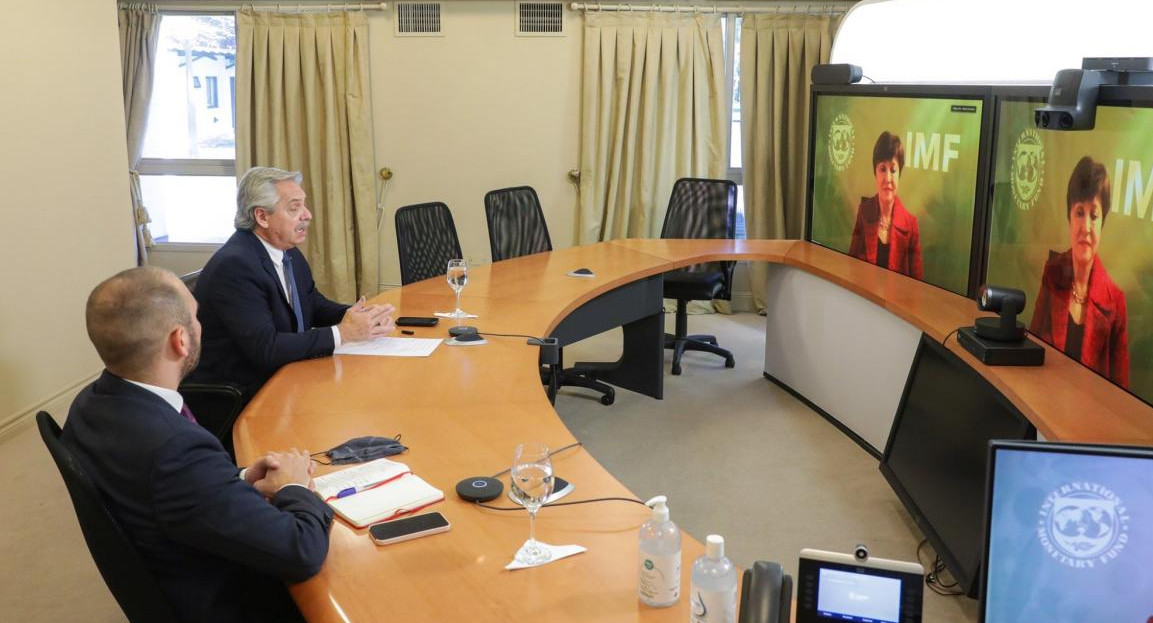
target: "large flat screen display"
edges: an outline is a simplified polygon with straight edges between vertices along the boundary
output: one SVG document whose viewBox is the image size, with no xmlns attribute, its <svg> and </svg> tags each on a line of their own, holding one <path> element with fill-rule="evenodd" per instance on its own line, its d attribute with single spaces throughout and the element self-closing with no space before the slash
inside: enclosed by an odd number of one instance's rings
<svg viewBox="0 0 1153 623">
<path fill-rule="evenodd" d="M 926 336 L 922 336 L 880 465 L 880 470 L 964 591 L 975 594 L 978 587 L 988 446 L 990 439 L 1035 439 L 1035 429 L 988 381 L 944 347 Z"/>
<path fill-rule="evenodd" d="M 1153 461 L 1151 449 L 1041 443 L 995 443 L 991 451 L 986 546 L 987 566 L 982 601 L 983 623 L 1050 623 L 1121 622 L 1144 623 L 1153 619 Z"/>
<path fill-rule="evenodd" d="M 969 292 L 975 211 L 980 167 L 983 97 L 915 96 L 814 93 L 808 240 L 963 295 Z"/>
<path fill-rule="evenodd" d="M 1023 290 L 1029 298 L 1021 318 L 1032 334 L 1149 403 L 1153 400 L 1153 261 L 1153 107 L 1098 105 L 1094 130 L 1065 132 L 1040 130 L 1033 125 L 1034 111 L 1042 102 L 1023 98 L 1002 100 L 998 104 L 986 282 Z"/>
</svg>

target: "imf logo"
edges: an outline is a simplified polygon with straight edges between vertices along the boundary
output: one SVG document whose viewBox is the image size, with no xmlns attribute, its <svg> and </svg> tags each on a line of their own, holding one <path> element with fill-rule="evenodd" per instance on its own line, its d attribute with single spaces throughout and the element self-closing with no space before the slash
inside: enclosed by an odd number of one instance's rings
<svg viewBox="0 0 1153 623">
<path fill-rule="evenodd" d="M 829 152 L 830 161 L 837 172 L 844 171 L 852 161 L 854 154 L 855 134 L 853 125 L 848 115 L 843 113 L 837 115 L 830 126 L 828 134 Z"/>
<path fill-rule="evenodd" d="M 1109 563 L 1121 554 L 1128 540 L 1129 517 L 1123 502 L 1114 492 L 1096 483 L 1078 482 L 1065 485 L 1050 494 L 1041 507 L 1038 534 L 1042 547 L 1049 556 L 1061 563 L 1074 568 L 1091 568 Z"/>
<path fill-rule="evenodd" d="M 1028 210 L 1035 204 L 1039 196 L 1044 180 L 1045 151 L 1038 131 L 1034 129 L 1026 129 L 1019 136 L 1014 147 L 1012 155 L 1012 163 L 1011 182 L 1013 195 L 1016 206 L 1022 210 Z"/>
</svg>

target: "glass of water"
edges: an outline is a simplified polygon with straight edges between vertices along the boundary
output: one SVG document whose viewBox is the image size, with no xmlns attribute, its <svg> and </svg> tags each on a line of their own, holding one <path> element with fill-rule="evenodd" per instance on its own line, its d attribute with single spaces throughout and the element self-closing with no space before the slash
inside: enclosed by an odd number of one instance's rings
<svg viewBox="0 0 1153 623">
<path fill-rule="evenodd" d="M 510 476 L 512 498 L 527 509 L 530 519 L 530 533 L 528 541 L 517 553 L 516 560 L 526 565 L 538 565 L 551 559 L 552 552 L 535 540 L 535 520 L 537 512 L 552 492 L 553 486 L 553 470 L 547 445 L 537 442 L 531 442 L 517 446 Z"/>
<path fill-rule="evenodd" d="M 465 259 L 450 259 L 448 263 L 446 276 L 448 283 L 455 293 L 456 298 L 455 309 L 448 317 L 459 319 L 468 317 L 468 314 L 461 309 L 460 305 L 461 293 L 468 280 L 468 267 Z"/>
</svg>

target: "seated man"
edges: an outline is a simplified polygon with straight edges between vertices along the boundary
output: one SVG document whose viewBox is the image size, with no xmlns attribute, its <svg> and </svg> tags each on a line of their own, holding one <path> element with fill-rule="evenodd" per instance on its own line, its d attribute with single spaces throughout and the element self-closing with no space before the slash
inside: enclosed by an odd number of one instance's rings
<svg viewBox="0 0 1153 623">
<path fill-rule="evenodd" d="M 268 167 L 253 167 L 240 180 L 237 198 L 236 231 L 208 262 L 198 278 L 195 295 L 200 305 L 199 318 L 204 330 L 202 365 L 188 377 L 193 382 L 236 384 L 250 398 L 279 367 L 298 360 L 331 355 L 341 343 L 365 340 L 384 335 L 393 330 L 392 306 L 366 306 L 362 300 L 351 307 L 330 301 L 316 289 L 307 260 L 295 247 L 305 241 L 311 218 L 300 183 L 301 174 Z"/>
<path fill-rule="evenodd" d="M 320 571 L 327 553 L 332 511 L 311 489 L 311 462 L 307 450 L 268 454 L 240 474 L 217 438 L 196 423 L 176 389 L 184 374 L 196 366 L 200 344 L 195 299 L 176 276 L 159 268 L 141 267 L 122 272 L 97 286 L 88 299 L 86 317 L 88 334 L 107 369 L 75 398 L 61 440 L 85 469 L 159 583 L 178 618 L 187 622 L 303 621 L 283 582 L 302 582 Z"/>
</svg>

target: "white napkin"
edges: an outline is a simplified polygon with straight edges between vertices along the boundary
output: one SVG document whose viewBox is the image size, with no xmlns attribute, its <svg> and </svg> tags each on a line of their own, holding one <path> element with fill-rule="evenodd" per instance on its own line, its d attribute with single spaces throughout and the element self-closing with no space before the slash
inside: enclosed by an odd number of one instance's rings
<svg viewBox="0 0 1153 623">
<path fill-rule="evenodd" d="M 452 318 L 454 317 L 452 312 L 434 312 L 434 316 L 445 318 Z M 475 314 L 466 313 L 462 318 L 477 318 L 479 317 Z"/>
<path fill-rule="evenodd" d="M 533 565 L 527 565 L 517 560 L 514 554 L 514 560 L 505 566 L 506 570 L 513 570 L 538 566 L 542 566 L 551 562 L 570 556 L 584 552 L 588 548 L 578 545 L 552 545 L 538 541 L 538 545 L 552 552 L 551 558 L 547 561 Z"/>
</svg>

